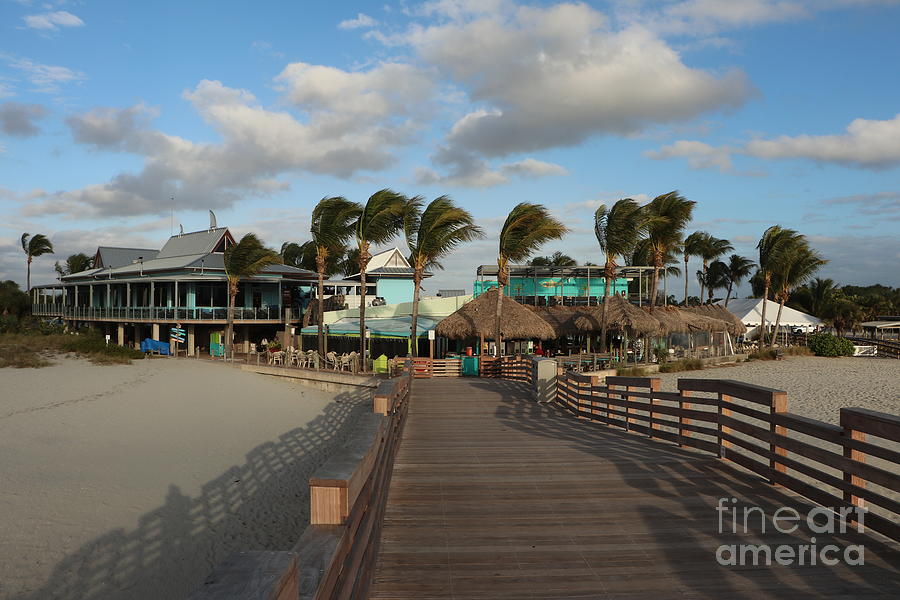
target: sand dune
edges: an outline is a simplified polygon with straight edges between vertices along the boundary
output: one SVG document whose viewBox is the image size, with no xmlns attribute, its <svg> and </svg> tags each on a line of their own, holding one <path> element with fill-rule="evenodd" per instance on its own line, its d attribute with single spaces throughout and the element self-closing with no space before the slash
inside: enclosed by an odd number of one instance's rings
<svg viewBox="0 0 900 600">
<path fill-rule="evenodd" d="M 62 359 L 56 366 L 35 370 L 0 369 L 0 507 L 0 598 L 131 599 L 183 598 L 217 562 L 236 549 L 290 549 L 308 522 L 308 476 L 352 428 L 357 416 L 370 407 L 354 394 L 331 395 L 278 379 L 242 372 L 219 364 L 167 359 L 136 361 L 133 366 L 99 367 L 77 359 Z"/>
</svg>

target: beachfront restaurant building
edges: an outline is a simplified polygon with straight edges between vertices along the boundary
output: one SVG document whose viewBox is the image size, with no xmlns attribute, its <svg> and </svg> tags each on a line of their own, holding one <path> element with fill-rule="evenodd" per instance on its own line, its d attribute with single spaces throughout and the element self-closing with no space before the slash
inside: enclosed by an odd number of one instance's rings
<svg viewBox="0 0 900 600">
<path fill-rule="evenodd" d="M 228 287 L 224 264 L 224 251 L 236 241 L 227 228 L 213 227 L 206 230 L 172 235 L 161 249 L 100 247 L 95 254 L 92 269 L 61 277 L 58 283 L 35 286 L 33 290 L 33 315 L 60 319 L 73 328 L 88 326 L 101 329 L 114 342 L 124 345 L 138 345 L 146 338 L 168 343 L 170 329 L 180 324 L 186 333 L 186 341 L 179 348 L 193 356 L 196 352 L 217 354 L 222 351 L 228 304 Z M 240 282 L 234 318 L 236 351 L 248 351 L 251 343 L 274 338 L 276 333 L 299 325 L 304 304 L 315 284 L 316 274 L 312 272 L 281 264 L 268 266 L 258 275 Z"/>
<path fill-rule="evenodd" d="M 604 294 L 605 283 L 603 266 L 593 265 L 571 266 L 555 266 L 511 265 L 509 283 L 504 289 L 504 294 L 523 304 L 538 306 L 598 306 Z M 610 281 L 609 294 L 625 295 L 634 303 L 640 305 L 648 301 L 652 267 L 638 266 L 625 266 L 616 268 L 617 277 Z M 473 285 L 475 298 L 497 285 L 498 265 L 480 265 L 476 272 L 476 279 Z M 663 280 L 659 285 L 662 293 Z"/>
</svg>

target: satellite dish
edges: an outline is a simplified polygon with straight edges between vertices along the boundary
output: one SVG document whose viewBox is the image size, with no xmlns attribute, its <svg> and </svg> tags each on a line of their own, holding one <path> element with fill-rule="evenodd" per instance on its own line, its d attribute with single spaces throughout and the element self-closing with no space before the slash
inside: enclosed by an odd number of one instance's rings
<svg viewBox="0 0 900 600">
<path fill-rule="evenodd" d="M 216 217 L 213 211 L 209 209 L 210 223 L 210 229 L 216 229 L 217 227 Z"/>
</svg>

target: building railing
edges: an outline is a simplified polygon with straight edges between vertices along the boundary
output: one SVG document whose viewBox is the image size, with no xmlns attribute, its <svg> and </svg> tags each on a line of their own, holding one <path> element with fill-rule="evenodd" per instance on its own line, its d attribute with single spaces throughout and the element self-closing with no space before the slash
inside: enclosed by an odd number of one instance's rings
<svg viewBox="0 0 900 600">
<path fill-rule="evenodd" d="M 44 316 L 91 320 L 158 321 L 176 321 L 227 320 L 227 307 L 197 307 L 193 308 L 153 307 L 89 307 L 54 304 L 39 303 L 32 306 L 32 314 L 36 316 Z M 234 320 L 238 321 L 245 320 L 281 320 L 281 311 L 277 305 L 258 308 L 235 308 Z"/>
</svg>

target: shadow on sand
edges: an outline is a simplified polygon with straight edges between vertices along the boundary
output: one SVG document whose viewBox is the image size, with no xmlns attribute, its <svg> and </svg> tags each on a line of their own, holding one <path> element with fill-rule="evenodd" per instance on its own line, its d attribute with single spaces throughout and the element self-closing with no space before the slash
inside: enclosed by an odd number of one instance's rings
<svg viewBox="0 0 900 600">
<path fill-rule="evenodd" d="M 236 550 L 288 550 L 294 545 L 308 524 L 309 506 L 308 478 L 351 433 L 361 415 L 370 410 L 371 390 L 339 393 L 322 413 L 307 424 L 280 435 L 278 441 L 261 444 L 247 453 L 245 463 L 231 468 L 204 485 L 199 496 L 192 498 L 171 484 L 164 505 L 143 515 L 134 531 L 114 529 L 94 539 L 59 562 L 47 582 L 40 589 L 17 597 L 23 600 L 118 600 L 182 599 L 202 582 L 214 565 Z"/>
</svg>

